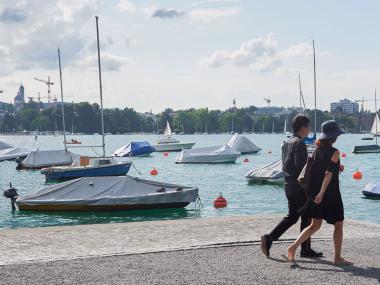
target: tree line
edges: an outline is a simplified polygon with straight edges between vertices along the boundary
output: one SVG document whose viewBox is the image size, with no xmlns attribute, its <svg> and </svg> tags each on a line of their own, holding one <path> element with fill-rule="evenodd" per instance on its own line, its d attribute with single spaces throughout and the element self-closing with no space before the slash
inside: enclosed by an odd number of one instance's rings
<svg viewBox="0 0 380 285">
<path fill-rule="evenodd" d="M 285 123 L 287 121 L 287 131 L 291 131 L 291 121 L 297 112 L 281 115 L 256 115 L 257 107 L 251 106 L 242 108 L 231 108 L 227 110 L 210 110 L 206 108 L 179 110 L 175 110 L 168 108 L 156 115 L 147 113 L 141 114 L 130 108 L 110 108 L 104 109 L 105 132 L 114 134 L 121 133 L 134 133 L 138 132 L 155 133 L 162 132 L 168 121 L 175 132 L 188 134 L 199 133 L 250 132 L 260 133 L 283 132 Z M 60 103 L 42 110 L 39 103 L 31 101 L 24 105 L 23 109 L 19 113 L 6 112 L 0 123 L 0 131 L 4 133 L 27 131 L 63 131 L 62 113 Z M 64 104 L 65 120 L 66 131 L 70 132 L 91 134 L 101 132 L 100 113 L 100 107 L 97 103 L 80 102 L 82 103 Z M 341 128 L 349 132 L 369 131 L 374 115 L 366 112 L 355 115 L 347 115 L 341 114 L 333 115 L 325 111 L 317 110 L 317 129 L 324 120 L 335 119 Z M 305 114 L 311 119 L 311 126 L 314 126 L 314 110 L 305 110 Z"/>
</svg>

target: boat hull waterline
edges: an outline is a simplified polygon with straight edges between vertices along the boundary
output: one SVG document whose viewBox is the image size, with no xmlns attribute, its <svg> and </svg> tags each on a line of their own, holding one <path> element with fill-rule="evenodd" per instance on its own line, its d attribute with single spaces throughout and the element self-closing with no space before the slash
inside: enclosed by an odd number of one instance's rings
<svg viewBox="0 0 380 285">
<path fill-rule="evenodd" d="M 192 142 L 189 143 L 169 143 L 157 144 L 153 145 L 154 148 L 156 152 L 175 151 L 180 151 L 183 149 L 190 149 L 196 144 Z"/>
<path fill-rule="evenodd" d="M 45 175 L 46 181 L 63 181 L 75 179 L 82 177 L 90 177 L 113 176 L 119 176 L 126 175 L 130 169 L 132 163 L 128 162 L 128 163 L 117 164 L 113 165 L 109 165 L 98 167 L 88 167 L 84 168 L 82 167 L 74 168 L 76 167 L 70 168 L 64 168 L 52 169 L 50 168 L 42 169 L 41 173 Z"/>
</svg>

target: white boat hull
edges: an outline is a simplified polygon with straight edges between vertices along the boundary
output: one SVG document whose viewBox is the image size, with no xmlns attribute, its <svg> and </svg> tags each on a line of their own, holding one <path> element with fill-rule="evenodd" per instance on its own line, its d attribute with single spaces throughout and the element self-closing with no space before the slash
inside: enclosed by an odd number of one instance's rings
<svg viewBox="0 0 380 285">
<path fill-rule="evenodd" d="M 219 155 L 221 156 L 216 155 L 211 157 L 209 156 L 198 156 L 188 160 L 182 160 L 176 159 L 175 163 L 180 164 L 187 164 L 198 163 L 196 164 L 202 163 L 206 164 L 223 163 L 235 163 L 237 159 L 238 159 L 240 155 L 236 155 L 232 154 L 230 155 Z"/>
<path fill-rule="evenodd" d="M 196 144 L 192 142 L 188 142 L 190 143 L 177 143 L 157 144 L 153 145 L 154 149 L 158 152 L 173 151 L 180 151 L 183 149 L 190 149 Z"/>
</svg>

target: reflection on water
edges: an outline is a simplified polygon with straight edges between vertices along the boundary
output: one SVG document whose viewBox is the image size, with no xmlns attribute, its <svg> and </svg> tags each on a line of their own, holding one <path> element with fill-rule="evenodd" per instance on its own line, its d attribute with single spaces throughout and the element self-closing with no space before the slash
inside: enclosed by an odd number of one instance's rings
<svg viewBox="0 0 380 285">
<path fill-rule="evenodd" d="M 2 221 L 3 226 L 8 228 L 27 227 L 36 227 L 56 225 L 75 225 L 90 224 L 107 223 L 128 222 L 149 221 L 166 220 L 196 218 L 200 217 L 200 211 L 196 209 L 179 208 L 181 209 L 144 210 L 124 211 L 100 212 L 44 212 L 16 211 L 13 213 L 6 219 Z"/>
</svg>

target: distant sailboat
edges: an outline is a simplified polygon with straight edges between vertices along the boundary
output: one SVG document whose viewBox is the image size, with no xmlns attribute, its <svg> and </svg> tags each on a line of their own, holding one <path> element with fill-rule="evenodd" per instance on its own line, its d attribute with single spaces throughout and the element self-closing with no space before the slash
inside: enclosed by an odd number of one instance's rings
<svg viewBox="0 0 380 285">
<path fill-rule="evenodd" d="M 153 145 L 156 151 L 162 152 L 163 151 L 180 151 L 183 149 L 189 149 L 193 147 L 195 143 L 193 142 L 184 142 L 186 143 L 181 142 L 175 138 L 172 134 L 171 128 L 169 123 L 167 120 L 167 122 L 163 136 L 159 137 L 157 144 Z"/>
<path fill-rule="evenodd" d="M 284 125 L 284 129 L 283 134 L 287 136 L 289 138 L 291 135 L 291 133 L 287 131 L 287 119 L 285 119 Z"/>
<path fill-rule="evenodd" d="M 375 116 L 373 124 L 371 130 L 371 134 L 373 134 L 375 136 L 376 140 L 376 144 L 371 145 L 367 145 L 355 146 L 353 152 L 358 154 L 361 153 L 380 153 L 380 146 L 378 145 L 377 138 L 378 137 L 380 133 L 379 133 L 378 129 L 380 126 L 380 122 L 378 114 L 377 104 L 377 100 L 376 89 L 375 92 Z"/>
</svg>

